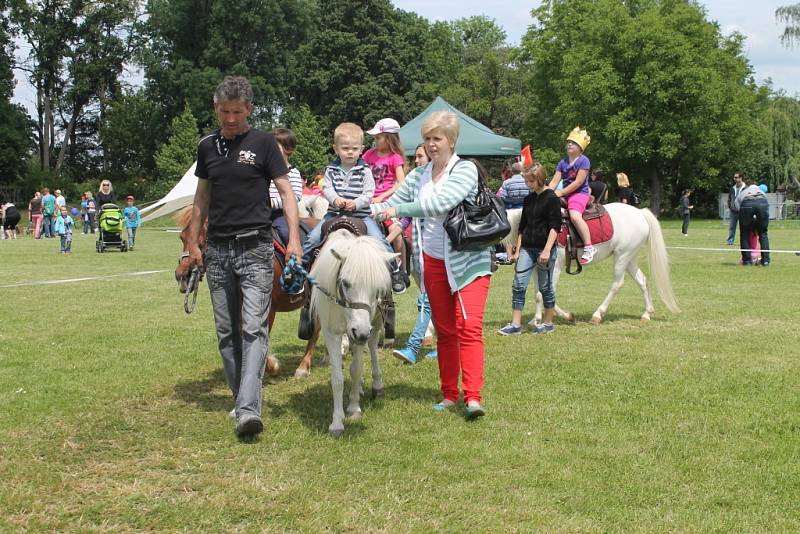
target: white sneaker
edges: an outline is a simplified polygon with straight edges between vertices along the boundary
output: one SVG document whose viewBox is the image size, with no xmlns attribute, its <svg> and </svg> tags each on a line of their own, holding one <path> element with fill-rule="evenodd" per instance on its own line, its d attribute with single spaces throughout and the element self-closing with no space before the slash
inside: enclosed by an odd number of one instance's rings
<svg viewBox="0 0 800 534">
<path fill-rule="evenodd" d="M 229 417 L 233 419 L 236 419 L 236 415 L 235 408 L 233 408 L 228 414 Z"/>
<path fill-rule="evenodd" d="M 595 253 L 595 248 L 592 246 L 588 246 L 583 249 L 583 253 L 579 261 L 583 265 L 587 264 L 591 262 Z"/>
</svg>

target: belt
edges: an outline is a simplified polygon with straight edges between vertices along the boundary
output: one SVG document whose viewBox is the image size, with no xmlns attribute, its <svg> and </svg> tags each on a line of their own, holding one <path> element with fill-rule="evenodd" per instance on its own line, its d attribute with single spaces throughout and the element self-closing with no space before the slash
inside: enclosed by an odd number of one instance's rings
<svg viewBox="0 0 800 534">
<path fill-rule="evenodd" d="M 209 241 L 218 244 L 225 244 L 234 243 L 242 245 L 250 245 L 257 244 L 260 242 L 271 242 L 272 238 L 270 232 L 264 229 L 258 229 L 240 233 L 230 237 L 213 238 L 209 238 Z"/>
</svg>

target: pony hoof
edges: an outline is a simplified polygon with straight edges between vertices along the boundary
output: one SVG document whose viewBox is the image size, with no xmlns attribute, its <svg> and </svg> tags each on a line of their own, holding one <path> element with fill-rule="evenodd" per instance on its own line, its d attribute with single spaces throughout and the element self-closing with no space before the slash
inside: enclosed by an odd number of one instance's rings
<svg viewBox="0 0 800 534">
<path fill-rule="evenodd" d="M 383 388 L 377 389 L 373 388 L 372 391 L 371 396 L 372 400 L 377 400 L 375 399 L 383 398 L 385 393 Z"/>
<path fill-rule="evenodd" d="M 362 415 L 361 409 L 348 414 L 348 420 L 352 421 L 361 419 Z"/>
<path fill-rule="evenodd" d="M 651 318 L 649 315 L 643 315 L 640 320 L 641 324 L 645 324 L 650 322 Z"/>
<path fill-rule="evenodd" d="M 344 429 L 329 429 L 329 436 L 332 438 L 337 439 L 341 438 L 344 432 Z"/>
<path fill-rule="evenodd" d="M 595 315 L 593 315 L 590 322 L 591 322 L 591 324 L 596 326 L 601 324 L 602 320 L 602 317 Z"/>
<path fill-rule="evenodd" d="M 574 323 L 576 322 L 576 317 L 573 312 L 569 312 L 565 317 L 566 321 Z"/>
<path fill-rule="evenodd" d="M 276 377 L 280 375 L 280 371 L 281 369 L 279 360 L 273 356 L 268 356 L 267 361 L 267 371 L 268 375 L 272 377 Z"/>
<path fill-rule="evenodd" d="M 301 379 L 306 378 L 310 376 L 311 372 L 307 369 L 301 368 L 297 368 L 294 374 L 294 378 Z"/>
</svg>

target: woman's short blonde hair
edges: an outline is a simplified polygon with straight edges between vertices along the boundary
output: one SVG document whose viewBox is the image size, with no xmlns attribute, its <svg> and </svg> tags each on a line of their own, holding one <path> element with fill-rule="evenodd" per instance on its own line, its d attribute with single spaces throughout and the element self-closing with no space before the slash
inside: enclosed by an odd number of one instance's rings
<svg viewBox="0 0 800 534">
<path fill-rule="evenodd" d="M 548 175 L 546 168 L 542 165 L 538 163 L 533 163 L 533 164 L 523 169 L 522 176 L 526 178 L 530 177 L 535 179 L 540 185 L 544 185 L 547 181 Z"/>
<path fill-rule="evenodd" d="M 628 177 L 625 173 L 620 172 L 616 174 L 618 186 L 623 187 L 629 187 L 630 183 Z"/>
<path fill-rule="evenodd" d="M 435 130 L 441 131 L 448 140 L 455 146 L 459 135 L 460 127 L 458 118 L 454 113 L 446 111 L 437 111 L 431 113 L 423 122 L 421 128 L 421 132 L 423 140 L 429 133 Z"/>
</svg>

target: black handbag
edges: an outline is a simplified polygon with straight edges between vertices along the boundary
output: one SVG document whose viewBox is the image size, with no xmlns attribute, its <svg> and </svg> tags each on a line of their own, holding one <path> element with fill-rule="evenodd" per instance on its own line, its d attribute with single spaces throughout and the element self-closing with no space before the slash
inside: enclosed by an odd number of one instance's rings
<svg viewBox="0 0 800 534">
<path fill-rule="evenodd" d="M 478 171 L 478 191 L 474 203 L 470 203 L 464 200 L 449 212 L 445 221 L 444 226 L 453 248 L 458 251 L 476 251 L 488 248 L 498 243 L 509 233 L 511 229 L 503 202 L 490 191 L 486 183 L 481 167 L 477 165 Z M 454 169 L 460 162 L 455 163 Z"/>
</svg>

